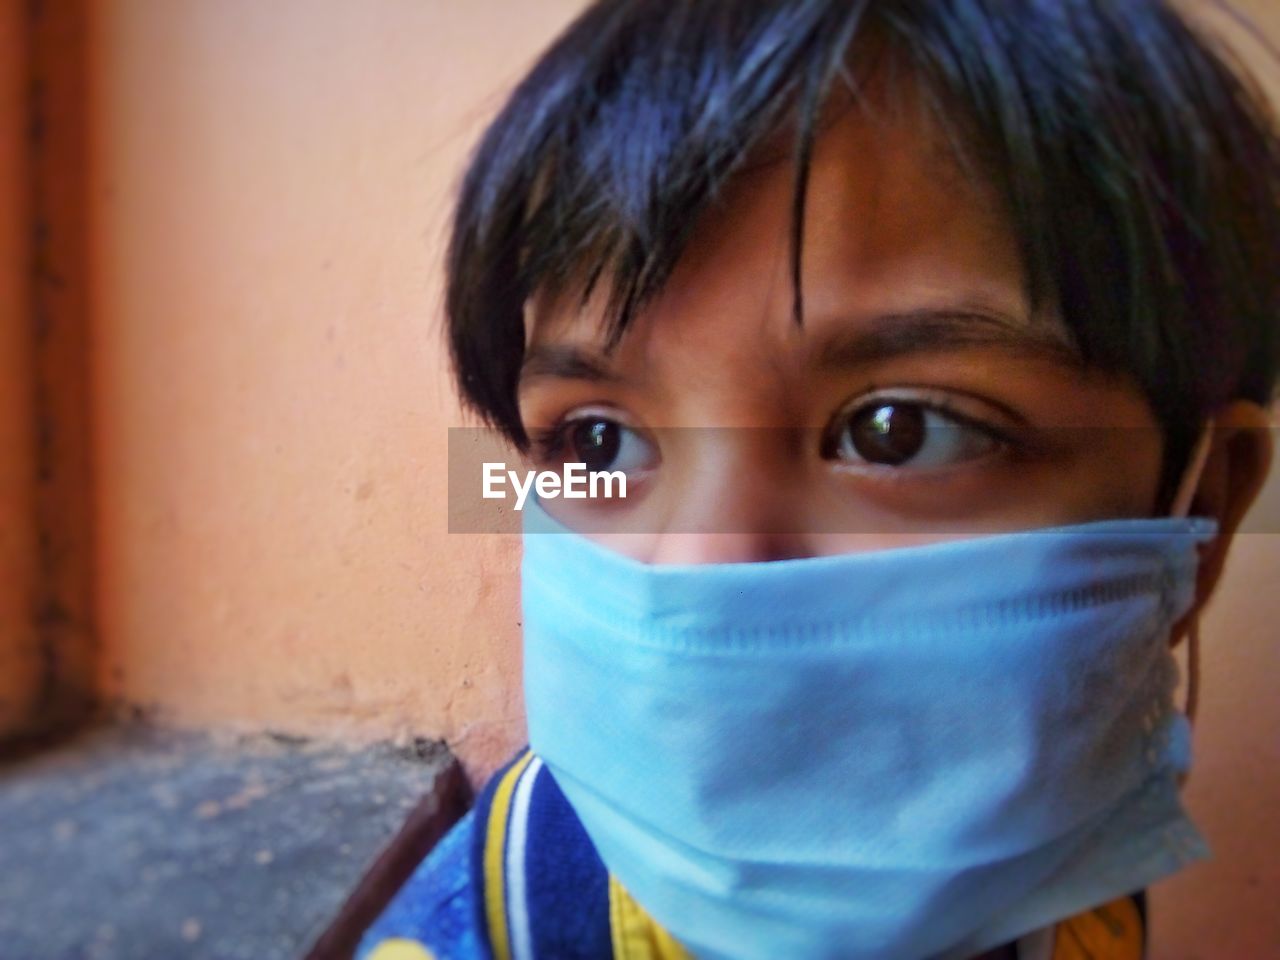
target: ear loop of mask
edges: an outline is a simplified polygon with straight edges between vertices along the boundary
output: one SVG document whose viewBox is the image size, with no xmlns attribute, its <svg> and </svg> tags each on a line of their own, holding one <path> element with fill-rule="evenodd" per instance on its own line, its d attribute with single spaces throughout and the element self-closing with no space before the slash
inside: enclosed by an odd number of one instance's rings
<svg viewBox="0 0 1280 960">
<path fill-rule="evenodd" d="M 1214 424 L 1210 419 L 1205 425 L 1192 451 L 1187 468 L 1172 503 L 1171 515 L 1175 517 L 1186 517 L 1199 484 L 1212 442 Z M 1187 681 L 1184 711 L 1189 723 L 1194 726 L 1199 697 L 1200 671 L 1199 612 L 1192 613 L 1188 626 Z"/>
</svg>

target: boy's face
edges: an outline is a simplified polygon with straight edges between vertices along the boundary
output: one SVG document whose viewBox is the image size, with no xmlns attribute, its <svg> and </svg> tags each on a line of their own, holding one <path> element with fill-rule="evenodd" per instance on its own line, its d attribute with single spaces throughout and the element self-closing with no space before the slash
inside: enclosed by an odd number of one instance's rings
<svg viewBox="0 0 1280 960">
<path fill-rule="evenodd" d="M 714 210 L 699 223 L 686 253 L 660 298 L 640 313 L 615 350 L 606 353 L 599 303 L 578 311 L 574 297 L 543 301 L 530 311 L 529 346 L 520 392 L 521 413 L 532 437 L 544 437 L 541 467 L 568 461 L 629 473 L 626 501 L 551 501 L 546 507 L 571 526 L 589 527 L 595 538 L 648 563 L 747 561 L 842 553 L 989 532 L 1155 513 L 1163 442 L 1151 409 L 1133 382 L 1082 368 L 1056 315 L 1031 313 L 1016 242 L 993 196 L 960 172 L 929 125 L 847 111 L 817 141 L 809 188 L 803 260 L 804 326 L 795 324 L 788 257 L 794 168 L 786 161 L 758 165 L 737 177 Z"/>
</svg>

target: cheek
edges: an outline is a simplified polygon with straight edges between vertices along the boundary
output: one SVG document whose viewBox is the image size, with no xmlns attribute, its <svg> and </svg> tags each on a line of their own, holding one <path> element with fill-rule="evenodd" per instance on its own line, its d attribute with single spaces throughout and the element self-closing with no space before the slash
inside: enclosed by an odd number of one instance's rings
<svg viewBox="0 0 1280 960">
<path fill-rule="evenodd" d="M 1069 370 L 1036 362 L 1014 363 L 979 358 L 965 364 L 966 387 L 998 398 L 1031 424 L 1034 450 L 982 482 L 997 502 L 986 504 L 1012 528 L 1079 523 L 1107 519 L 1149 517 L 1157 508 L 1165 446 L 1164 431 L 1140 388 L 1126 378 L 1094 371 Z"/>
<path fill-rule="evenodd" d="M 1148 517 L 1154 513 L 1160 478 L 1162 439 L 1156 428 L 1109 428 L 1063 429 L 1054 431 L 1052 452 L 1036 461 L 1010 464 L 994 498 L 989 498 L 988 527 L 1010 530 L 1069 525 L 1103 520 Z"/>
<path fill-rule="evenodd" d="M 1051 474 L 1044 478 L 1044 486 L 1062 506 L 1065 522 L 1085 522 L 1098 519 L 1151 516 L 1157 507 L 1165 445 L 1163 428 L 1158 424 L 1146 400 L 1134 386 L 1094 377 L 1082 379 L 1076 389 L 1055 391 L 1044 400 L 1049 408 L 1038 413 L 1049 426 L 1046 432 L 1056 455 L 1050 459 Z"/>
<path fill-rule="evenodd" d="M 1082 507 L 1101 518 L 1149 516 L 1155 511 L 1161 476 L 1164 444 L 1161 430 L 1153 424 L 1147 427 L 1124 428 L 1107 431 L 1086 449 L 1076 470 L 1073 486 L 1082 502 Z"/>
</svg>

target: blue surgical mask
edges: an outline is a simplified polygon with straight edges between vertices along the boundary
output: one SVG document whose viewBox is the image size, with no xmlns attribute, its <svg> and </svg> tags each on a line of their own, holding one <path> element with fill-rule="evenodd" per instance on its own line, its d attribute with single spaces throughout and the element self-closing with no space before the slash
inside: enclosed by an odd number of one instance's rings
<svg viewBox="0 0 1280 960">
<path fill-rule="evenodd" d="M 1205 855 L 1205 845 L 1178 801 L 1178 779 L 1189 765 L 1189 727 L 1173 702 L 1178 670 L 1170 648 L 1171 627 L 1193 605 L 1198 546 L 1215 535 L 1213 521 L 1175 518 L 1108 521 L 852 555 L 752 563 L 654 567 L 624 557 L 561 528 L 537 508 L 527 511 L 523 579 L 526 697 L 531 747 L 551 770 L 610 871 L 654 918 L 700 958 L 887 958 L 966 957 L 1150 884 Z"/>
</svg>

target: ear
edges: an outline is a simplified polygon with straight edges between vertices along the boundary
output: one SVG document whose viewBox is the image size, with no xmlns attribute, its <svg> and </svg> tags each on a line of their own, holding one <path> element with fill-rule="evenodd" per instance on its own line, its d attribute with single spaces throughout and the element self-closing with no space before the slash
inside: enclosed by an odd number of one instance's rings
<svg viewBox="0 0 1280 960">
<path fill-rule="evenodd" d="M 1215 540 L 1201 548 L 1196 601 L 1193 610 L 1179 622 L 1173 633 L 1173 643 L 1180 639 L 1190 618 L 1199 615 L 1213 594 L 1220 579 L 1233 538 L 1243 518 L 1263 487 L 1273 459 L 1273 425 L 1268 410 L 1253 401 L 1237 400 L 1221 409 L 1215 416 L 1212 439 L 1198 486 L 1192 499 L 1189 513 L 1194 516 L 1212 517 L 1217 520 L 1219 532 Z"/>
</svg>

